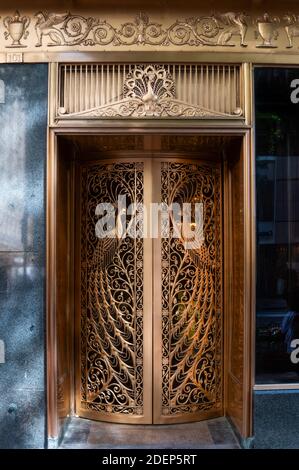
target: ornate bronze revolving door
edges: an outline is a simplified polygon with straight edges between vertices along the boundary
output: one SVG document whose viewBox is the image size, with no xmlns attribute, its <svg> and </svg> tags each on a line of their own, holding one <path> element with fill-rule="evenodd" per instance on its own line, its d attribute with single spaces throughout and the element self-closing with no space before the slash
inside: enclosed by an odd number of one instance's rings
<svg viewBox="0 0 299 470">
<path fill-rule="evenodd" d="M 159 423 L 184 422 L 218 416 L 223 413 L 222 356 L 222 237 L 221 170 L 220 163 L 195 160 L 164 158 L 124 158 L 80 163 L 78 173 L 77 222 L 76 265 L 76 415 L 94 419 L 127 423 Z M 176 234 L 172 217 L 168 219 L 168 237 L 164 232 L 156 238 L 150 234 L 153 214 L 145 209 L 153 202 L 167 205 L 198 202 L 202 204 L 203 236 L 199 247 L 187 247 L 182 238 Z M 114 229 L 118 236 L 100 238 L 96 236 L 96 227 L 99 220 L 99 203 L 107 203 L 115 210 L 119 222 L 124 210 L 128 232 L 119 234 L 117 222 Z M 133 217 L 140 234 L 134 238 L 129 232 Z M 120 196 L 125 197 L 125 206 L 120 210 L 118 205 Z M 135 203 L 135 213 L 130 215 L 127 209 L 131 203 Z"/>
</svg>

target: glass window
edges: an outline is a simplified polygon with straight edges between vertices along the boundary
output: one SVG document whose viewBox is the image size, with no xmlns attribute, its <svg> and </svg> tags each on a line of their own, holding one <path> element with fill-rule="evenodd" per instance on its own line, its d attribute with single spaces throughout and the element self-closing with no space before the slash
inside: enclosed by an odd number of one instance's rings
<svg viewBox="0 0 299 470">
<path fill-rule="evenodd" d="M 299 68 L 255 68 L 256 161 L 257 215 L 257 293 L 256 344 L 256 382 L 260 384 L 275 383 L 290 383 L 299 382 L 299 365 L 296 360 L 297 355 L 294 340 L 299 338 L 299 103 L 294 102 L 299 94 Z M 292 81 L 298 79 L 298 84 Z"/>
</svg>

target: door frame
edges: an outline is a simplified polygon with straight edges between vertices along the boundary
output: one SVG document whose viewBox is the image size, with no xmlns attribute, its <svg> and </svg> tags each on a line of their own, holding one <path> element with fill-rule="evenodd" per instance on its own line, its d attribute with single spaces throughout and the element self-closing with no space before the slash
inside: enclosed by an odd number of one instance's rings
<svg viewBox="0 0 299 470">
<path fill-rule="evenodd" d="M 159 125 L 158 119 L 154 128 L 145 122 L 139 122 L 137 126 L 122 122 L 110 123 L 110 126 L 90 128 L 75 127 L 63 128 L 50 128 L 48 138 L 47 183 L 46 202 L 47 206 L 46 251 L 46 282 L 47 340 L 47 406 L 48 438 L 56 442 L 64 431 L 58 416 L 57 397 L 57 329 L 56 306 L 57 282 L 57 209 L 58 205 L 57 194 L 58 140 L 59 136 L 95 134 L 107 135 L 150 134 L 213 135 L 239 136 L 242 140 L 243 167 L 242 171 L 244 183 L 243 188 L 244 214 L 244 292 L 243 296 L 244 306 L 244 339 L 243 346 L 244 356 L 243 360 L 244 376 L 242 391 L 242 401 L 245 405 L 242 410 L 242 420 L 241 425 L 231 416 L 231 420 L 237 431 L 242 438 L 246 438 L 252 435 L 252 393 L 254 362 L 253 351 L 254 339 L 255 295 L 255 196 L 254 161 L 252 147 L 252 132 L 250 128 L 203 128 L 193 124 L 189 129 L 176 122 L 168 123 L 167 128 Z M 224 294 L 230 282 L 228 273 L 224 272 Z M 230 250 L 227 245 L 224 249 L 224 264 L 227 265 Z M 228 341 L 224 337 L 224 356 L 228 354 L 229 348 Z M 227 400 L 227 391 L 228 383 L 224 380 L 224 404 Z M 223 205 L 225 222 L 229 211 L 224 201 Z M 229 300 L 225 293 L 224 304 L 227 312 Z M 224 189 L 224 195 L 227 195 L 227 185 Z M 228 326 L 225 320 L 224 328 Z"/>
</svg>

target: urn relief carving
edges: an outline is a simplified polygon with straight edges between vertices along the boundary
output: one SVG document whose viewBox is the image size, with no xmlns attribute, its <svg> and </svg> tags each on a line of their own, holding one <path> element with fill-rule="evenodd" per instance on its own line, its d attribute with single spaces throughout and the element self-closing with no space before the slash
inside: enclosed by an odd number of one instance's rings
<svg viewBox="0 0 299 470">
<path fill-rule="evenodd" d="M 7 30 L 4 34 L 6 41 L 10 38 L 12 39 L 12 44 L 5 47 L 17 48 L 15 47 L 28 47 L 21 43 L 21 39 L 27 39 L 29 33 L 28 29 L 30 22 L 29 17 L 25 16 L 21 17 L 19 11 L 16 11 L 13 16 L 6 16 L 3 21 L 4 26 Z"/>
<path fill-rule="evenodd" d="M 279 34 L 277 28 L 280 22 L 279 18 L 275 16 L 271 17 L 267 12 L 263 16 L 256 19 L 256 22 L 258 30 L 256 33 L 256 37 L 258 40 L 259 36 L 262 40 L 262 43 L 257 45 L 256 47 L 261 48 L 274 48 L 278 47 L 273 43 L 273 40 L 277 40 Z"/>
</svg>

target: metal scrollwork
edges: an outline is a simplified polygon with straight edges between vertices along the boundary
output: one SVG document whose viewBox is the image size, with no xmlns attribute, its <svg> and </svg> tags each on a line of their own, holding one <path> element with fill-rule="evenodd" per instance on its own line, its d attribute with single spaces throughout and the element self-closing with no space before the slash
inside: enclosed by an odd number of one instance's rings
<svg viewBox="0 0 299 470">
<path fill-rule="evenodd" d="M 274 48 L 279 35 L 287 39 L 287 44 L 278 43 L 276 47 L 285 48 L 293 48 L 293 40 L 299 36 L 298 15 L 294 12 L 289 12 L 283 16 L 274 16 L 266 12 L 262 15 L 231 11 L 223 13 L 215 12 L 208 14 L 198 14 L 190 17 L 173 19 L 169 22 L 161 23 L 152 19 L 148 13 L 141 12 L 121 24 L 95 16 L 85 16 L 80 13 L 58 13 L 41 10 L 33 15 L 23 16 L 17 11 L 10 16 L 5 16 L 2 22 L 5 28 L 4 36 L 6 40 L 12 38 L 12 43 L 4 47 L 16 48 L 35 47 L 70 47 L 79 46 L 85 48 L 96 48 L 100 46 L 158 46 L 163 48 L 169 46 L 210 47 L 245 47 L 249 45 L 252 48 Z M 29 38 L 28 45 L 21 40 Z M 37 41 L 34 45 L 34 29 Z M 262 40 L 258 43 L 255 39 Z M 285 31 L 285 37 L 281 32 Z"/>
<path fill-rule="evenodd" d="M 162 164 L 161 182 L 162 186 L 162 201 L 166 203 L 200 201 L 204 204 L 204 244 L 198 249 L 185 249 L 181 239 L 173 237 L 162 239 L 162 385 L 162 415 L 189 414 L 200 411 L 220 409 L 222 400 L 221 366 L 222 362 L 221 344 L 222 325 L 221 244 L 221 226 L 220 173 L 219 169 L 197 164 L 174 163 L 166 162 Z"/>
<path fill-rule="evenodd" d="M 208 17 L 192 17 L 183 21 L 176 21 L 168 30 L 168 42 L 175 45 L 187 45 L 196 46 L 200 45 L 213 46 L 234 46 L 237 44 L 229 42 L 234 35 L 240 36 L 240 46 L 246 46 L 245 37 L 248 27 L 245 13 L 230 13 L 214 15 Z"/>
<path fill-rule="evenodd" d="M 70 12 L 62 14 L 49 13 L 41 11 L 35 14 L 36 18 L 35 28 L 38 40 L 36 47 L 41 47 L 43 43 L 43 38 L 48 35 L 50 42 L 46 45 L 51 46 L 72 46 L 82 44 L 84 44 L 90 32 L 94 26 L 98 24 L 98 20 L 91 17 L 86 18 L 79 15 L 72 15 Z"/>
<path fill-rule="evenodd" d="M 133 163 L 117 163 L 115 164 L 97 164 L 83 169 L 81 184 L 81 219 L 82 223 L 81 238 L 81 402 L 82 408 L 100 413 L 142 415 L 143 409 L 143 240 L 139 238 L 134 239 L 129 236 L 121 239 L 113 238 L 98 239 L 95 235 L 95 226 L 96 222 L 95 209 L 99 202 L 109 202 L 116 206 L 119 194 L 126 195 L 128 205 L 134 201 L 143 204 L 143 164 Z"/>
<path fill-rule="evenodd" d="M 207 16 L 192 17 L 185 20 L 178 20 L 168 27 L 150 20 L 149 15 L 145 13 L 140 13 L 131 21 L 124 23 L 117 27 L 104 20 L 68 13 L 62 14 L 49 13 L 40 11 L 35 15 L 37 19 L 35 28 L 38 39 L 37 47 L 41 46 L 45 36 L 49 37 L 50 41 L 47 46 L 69 46 L 80 45 L 84 46 L 107 45 L 111 44 L 124 46 L 137 45 L 165 46 L 170 45 L 185 45 L 236 46 L 230 41 L 233 36 L 240 36 L 240 45 L 245 46 L 245 37 L 247 30 L 246 14 L 242 13 L 230 13 Z"/>
</svg>

